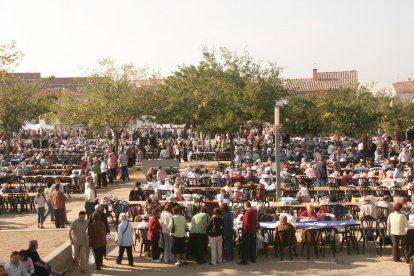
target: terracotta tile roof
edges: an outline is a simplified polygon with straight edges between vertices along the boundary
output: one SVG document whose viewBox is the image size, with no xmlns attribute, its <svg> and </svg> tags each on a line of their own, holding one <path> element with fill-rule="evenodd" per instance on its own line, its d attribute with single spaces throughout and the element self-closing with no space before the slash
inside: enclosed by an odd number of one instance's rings
<svg viewBox="0 0 414 276">
<path fill-rule="evenodd" d="M 41 78 L 41 74 L 39 73 L 9 73 L 8 75 L 12 76 L 13 77 L 17 77 L 21 78 L 25 80 L 40 80 Z"/>
<path fill-rule="evenodd" d="M 58 97 L 64 90 L 65 89 L 57 88 L 48 88 L 40 90 L 37 94 L 36 92 L 35 97 L 39 97 L 54 96 Z M 87 97 L 87 94 L 73 91 L 66 91 L 71 95 L 75 97 L 81 97 L 79 98 L 86 97 Z"/>
<path fill-rule="evenodd" d="M 403 82 L 397 82 L 392 84 L 397 94 L 398 93 L 414 93 L 414 81 L 405 81 Z"/>
<path fill-rule="evenodd" d="M 291 91 L 322 91 L 332 89 L 337 89 L 351 87 L 356 87 L 358 84 L 358 80 L 357 71 L 353 70 L 352 71 L 330 72 L 320 72 L 314 71 L 314 78 L 294 79 L 288 79 L 286 83 L 286 88 Z"/>
</svg>

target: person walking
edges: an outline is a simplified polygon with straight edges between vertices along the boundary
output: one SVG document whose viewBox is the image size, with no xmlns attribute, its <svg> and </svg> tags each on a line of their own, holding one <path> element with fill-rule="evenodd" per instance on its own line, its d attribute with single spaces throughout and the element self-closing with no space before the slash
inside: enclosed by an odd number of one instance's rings
<svg viewBox="0 0 414 276">
<path fill-rule="evenodd" d="M 173 216 L 172 211 L 172 205 L 171 203 L 167 203 L 164 208 L 160 216 L 160 220 L 162 229 L 163 246 L 164 252 L 163 257 L 164 255 L 164 262 L 167 263 L 171 262 L 175 262 L 175 258 L 173 256 L 171 251 L 172 245 L 172 238 L 170 234 L 170 229 L 169 231 L 168 226 Z"/>
<path fill-rule="evenodd" d="M 209 220 L 209 216 L 208 216 L 206 207 L 202 207 L 199 213 L 193 216 L 191 220 L 190 237 L 190 242 L 192 250 L 196 258 L 196 262 L 199 264 L 204 264 L 205 262 L 204 257 L 203 257 L 206 250 L 207 242 L 208 239 L 207 234 L 207 228 Z"/>
<path fill-rule="evenodd" d="M 53 222 L 55 221 L 54 216 L 54 210 L 52 206 L 51 198 L 51 194 L 50 189 L 52 185 L 53 184 L 49 182 L 48 184 L 47 182 L 47 186 L 44 190 L 44 194 L 48 208 L 48 209 L 45 215 L 44 216 L 44 220 L 46 219 L 49 214 L 50 214 L 51 218 L 52 223 Z"/>
<path fill-rule="evenodd" d="M 86 212 L 88 219 L 89 219 L 91 215 L 95 210 L 95 206 L 97 202 L 98 199 L 96 193 L 96 187 L 94 183 L 90 183 L 88 188 L 85 191 L 85 206 Z"/>
<path fill-rule="evenodd" d="M 133 228 L 131 224 L 129 223 L 127 214 L 123 213 L 122 212 L 119 216 L 119 221 L 122 221 L 121 222 L 118 227 L 118 235 L 117 246 L 119 246 L 119 253 L 116 262 L 119 264 L 121 264 L 125 250 L 126 250 L 128 258 L 128 262 L 130 266 L 133 266 L 133 259 L 132 250 L 133 240 L 132 236 L 133 232 Z"/>
<path fill-rule="evenodd" d="M 45 217 L 44 214 L 45 214 L 45 210 L 46 200 L 44 194 L 43 194 L 41 189 L 37 189 L 37 194 L 34 200 L 35 205 L 37 209 L 37 223 L 38 223 L 37 227 L 40 228 L 44 228 L 44 225 L 43 227 Z"/>
<path fill-rule="evenodd" d="M 211 249 L 211 260 L 210 265 L 214 265 L 219 264 L 222 262 L 222 258 L 223 230 L 223 223 L 222 212 L 220 208 L 215 208 L 213 212 L 213 214 L 212 218 L 209 223 L 207 228 L 208 238 Z"/>
<path fill-rule="evenodd" d="M 147 235 L 147 239 L 151 241 L 152 249 L 152 257 L 153 261 L 157 262 L 161 262 L 160 256 L 159 239 L 160 239 L 161 225 L 159 221 L 160 215 L 160 210 L 155 208 L 152 212 L 152 216 L 149 222 Z"/>
<path fill-rule="evenodd" d="M 400 259 L 399 245 L 401 241 L 401 246 L 403 249 L 403 253 L 405 261 L 409 263 L 409 259 L 407 247 L 407 235 L 408 221 L 406 215 L 401 212 L 403 205 L 400 203 L 395 203 L 393 209 L 394 207 L 394 212 L 390 213 L 388 217 L 387 224 L 387 229 L 388 235 L 391 235 L 392 243 L 392 252 L 393 260 L 396 262 L 402 261 Z"/>
<path fill-rule="evenodd" d="M 316 180 L 316 186 L 326 186 L 327 181 L 328 177 L 327 166 L 325 161 L 323 157 L 320 157 L 320 158 L 319 162 L 315 165 L 314 170 L 315 175 L 317 179 Z"/>
<path fill-rule="evenodd" d="M 256 239 L 255 239 L 257 228 L 257 211 L 251 208 L 251 203 L 247 201 L 244 206 L 246 211 L 243 217 L 243 225 L 242 240 L 241 257 L 241 261 L 237 263 L 240 265 L 247 265 L 248 259 L 255 264 L 256 260 Z"/>
<path fill-rule="evenodd" d="M 92 248 L 95 260 L 96 270 L 101 270 L 101 269 L 103 262 L 103 254 L 106 244 L 106 231 L 104 223 L 101 222 L 99 213 L 95 212 L 92 214 L 93 222 L 93 223 L 88 226 L 89 246 Z"/>
<path fill-rule="evenodd" d="M 51 195 L 51 199 L 53 207 L 55 214 L 55 224 L 56 228 L 65 228 L 65 207 L 66 197 L 62 191 L 60 189 L 60 184 L 55 184 L 55 189 L 52 193 Z"/>
<path fill-rule="evenodd" d="M 80 211 L 77 219 L 72 222 L 69 229 L 69 236 L 71 243 L 72 247 L 73 265 L 79 265 L 81 273 L 86 273 L 88 258 L 87 254 L 88 250 L 88 242 L 87 238 L 88 222 L 86 219 L 86 211 Z"/>
</svg>

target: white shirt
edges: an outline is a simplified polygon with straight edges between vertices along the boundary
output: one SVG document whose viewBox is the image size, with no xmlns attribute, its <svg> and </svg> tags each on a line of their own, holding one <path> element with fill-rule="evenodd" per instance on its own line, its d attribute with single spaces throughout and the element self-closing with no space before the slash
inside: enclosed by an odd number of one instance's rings
<svg viewBox="0 0 414 276">
<path fill-rule="evenodd" d="M 101 171 L 102 173 L 106 173 L 108 169 L 108 166 L 105 160 L 103 162 L 102 160 L 100 167 L 101 167 Z"/>
<path fill-rule="evenodd" d="M 96 197 L 96 193 L 95 190 L 91 189 L 92 188 L 87 188 L 85 191 L 85 202 L 95 202 Z"/>
<path fill-rule="evenodd" d="M 167 211 L 163 211 L 160 216 L 160 221 L 162 228 L 162 233 L 163 233 L 167 234 L 171 232 L 168 230 L 168 226 L 173 216 L 174 215 Z"/>
</svg>

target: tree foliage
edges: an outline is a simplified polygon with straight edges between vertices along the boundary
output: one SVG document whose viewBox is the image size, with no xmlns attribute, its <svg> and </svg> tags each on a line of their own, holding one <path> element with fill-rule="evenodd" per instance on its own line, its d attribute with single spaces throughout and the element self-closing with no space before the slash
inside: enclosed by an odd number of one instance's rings
<svg viewBox="0 0 414 276">
<path fill-rule="evenodd" d="M 0 82 L 2 82 L 6 80 L 7 74 L 9 71 L 11 66 L 13 66 L 17 65 L 17 61 L 23 56 L 22 52 L 16 50 L 16 45 L 14 41 L 12 41 L 12 42 L 8 44 L 0 45 Z"/>
<path fill-rule="evenodd" d="M 26 122 L 37 118 L 42 114 L 47 111 L 47 99 L 37 97 L 36 95 L 42 87 L 41 82 L 25 81 L 19 78 L 8 78 L 0 85 L 0 130 L 2 130 L 6 136 L 7 140 L 7 153 L 9 153 L 10 140 L 13 134 L 19 131 Z"/>
<path fill-rule="evenodd" d="M 227 48 L 221 48 L 219 53 L 205 49 L 203 53 L 203 60 L 197 65 L 182 66 L 166 79 L 165 83 L 153 96 L 153 101 L 159 105 L 154 107 L 151 115 L 155 115 L 158 123 L 171 123 L 191 125 L 196 130 L 211 133 L 234 133 L 247 122 L 257 125 L 273 121 L 275 101 L 286 96 L 282 80 L 279 75 L 281 70 L 274 63 L 264 66 L 254 61 L 248 53 L 241 55 L 232 54 Z"/>
<path fill-rule="evenodd" d="M 145 114 L 145 89 L 137 86 L 134 81 L 140 78 L 138 75 L 138 71 L 133 64 L 127 64 L 117 67 L 113 60 L 105 59 L 100 62 L 100 68 L 94 73 L 89 76 L 84 84 L 83 88 L 87 94 L 87 98 L 82 101 L 78 110 L 79 114 L 78 120 L 85 122 L 93 129 L 97 131 L 102 132 L 108 129 L 112 130 L 115 140 L 115 145 L 117 149 L 121 135 L 130 120 L 140 117 Z M 65 111 L 70 113 L 70 110 Z"/>
</svg>

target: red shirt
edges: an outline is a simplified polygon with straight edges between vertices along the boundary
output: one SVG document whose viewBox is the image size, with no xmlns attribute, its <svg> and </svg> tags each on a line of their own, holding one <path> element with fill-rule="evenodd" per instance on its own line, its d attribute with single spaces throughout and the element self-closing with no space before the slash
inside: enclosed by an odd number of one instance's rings
<svg viewBox="0 0 414 276">
<path fill-rule="evenodd" d="M 152 216 L 149 222 L 148 228 L 147 237 L 148 240 L 152 240 L 152 233 L 156 232 L 160 232 L 161 230 L 161 225 L 158 218 L 156 216 Z"/>
<path fill-rule="evenodd" d="M 255 234 L 257 230 L 257 211 L 251 208 L 248 208 L 245 213 L 243 219 L 243 231 L 251 234 Z"/>
<path fill-rule="evenodd" d="M 317 219 L 318 217 L 317 213 L 315 212 L 314 211 L 309 214 L 310 213 L 306 210 L 304 210 L 300 215 L 300 217 L 298 218 L 302 219 L 306 219 L 310 218 L 313 219 Z"/>
</svg>

